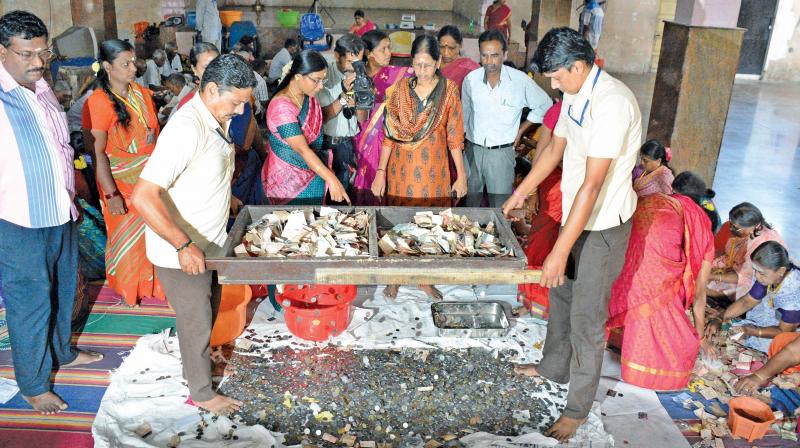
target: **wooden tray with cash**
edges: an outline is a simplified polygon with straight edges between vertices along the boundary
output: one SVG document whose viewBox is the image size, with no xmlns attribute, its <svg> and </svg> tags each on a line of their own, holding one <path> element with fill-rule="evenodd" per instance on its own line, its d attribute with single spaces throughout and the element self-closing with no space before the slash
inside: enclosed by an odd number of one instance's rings
<svg viewBox="0 0 800 448">
<path fill-rule="evenodd" d="M 207 253 L 207 266 L 217 271 L 220 282 L 241 284 L 292 283 L 378 285 L 383 284 L 503 284 L 528 283 L 538 281 L 539 271 L 527 271 L 527 258 L 500 209 L 479 208 L 349 207 L 303 206 L 246 206 L 238 215 L 224 245 Z"/>
</svg>

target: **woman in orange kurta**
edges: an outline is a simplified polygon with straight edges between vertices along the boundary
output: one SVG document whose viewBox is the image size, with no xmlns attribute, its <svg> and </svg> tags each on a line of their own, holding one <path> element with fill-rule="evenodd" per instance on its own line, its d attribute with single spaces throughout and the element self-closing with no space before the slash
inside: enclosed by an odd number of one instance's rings
<svg viewBox="0 0 800 448">
<path fill-rule="evenodd" d="M 464 142 L 463 120 L 458 86 L 445 78 L 439 73 L 440 53 L 438 41 L 434 36 L 424 35 L 416 38 L 412 45 L 412 64 L 415 76 L 406 80 L 401 80 L 386 100 L 386 109 L 384 121 L 384 139 L 376 177 L 372 184 L 372 193 L 377 197 L 387 196 L 388 204 L 398 206 L 420 206 L 431 207 L 452 205 L 454 196 L 460 199 L 467 193 L 467 185 L 462 154 Z M 449 149 L 456 167 L 456 181 L 451 185 L 447 154 Z M 441 294 L 431 286 L 423 286 L 424 291 L 433 298 L 441 298 Z M 396 293 L 396 286 L 390 286 L 383 295 L 391 296 Z"/>
<path fill-rule="evenodd" d="M 102 202 L 108 237 L 106 249 L 106 273 L 109 286 L 122 296 L 127 304 L 133 306 L 141 297 L 157 297 L 163 299 L 164 295 L 156 278 L 154 267 L 148 260 L 145 253 L 144 222 L 130 201 L 130 196 L 142 170 L 154 148 L 160 130 L 151 91 L 134 83 L 136 70 L 133 49 L 129 43 L 114 39 L 101 43 L 99 50 L 100 65 L 97 75 L 98 87 L 88 99 L 85 106 L 88 110 L 86 127 L 90 130 L 94 142 L 95 164 Z"/>
<path fill-rule="evenodd" d="M 386 194 L 389 205 L 408 206 L 452 206 L 452 193 L 461 198 L 466 192 L 467 188 L 462 155 L 464 137 L 463 130 L 463 120 L 458 87 L 439 73 L 439 48 L 437 40 L 431 36 L 419 36 L 412 46 L 412 66 L 416 74 L 412 78 L 399 82 L 387 101 L 384 129 L 385 135 L 378 172 L 372 188 L 373 194 L 380 196 Z M 451 174 L 448 167 L 447 154 L 449 149 L 456 166 L 456 180 L 451 190 Z"/>
</svg>

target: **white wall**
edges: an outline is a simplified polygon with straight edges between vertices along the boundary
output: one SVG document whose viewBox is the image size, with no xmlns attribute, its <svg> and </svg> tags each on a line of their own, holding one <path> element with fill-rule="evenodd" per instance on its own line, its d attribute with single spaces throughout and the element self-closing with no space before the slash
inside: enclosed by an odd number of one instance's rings
<svg viewBox="0 0 800 448">
<path fill-rule="evenodd" d="M 30 12 L 34 14 L 42 20 L 45 24 L 51 37 L 59 35 L 73 24 L 71 12 L 70 0 L 0 0 L 0 9 L 4 10 L 4 13 L 14 10 L 22 10 Z"/>
<path fill-rule="evenodd" d="M 770 80 L 785 80 L 800 81 L 800 0 L 779 0 L 778 7 L 766 60 L 764 78 Z"/>
</svg>

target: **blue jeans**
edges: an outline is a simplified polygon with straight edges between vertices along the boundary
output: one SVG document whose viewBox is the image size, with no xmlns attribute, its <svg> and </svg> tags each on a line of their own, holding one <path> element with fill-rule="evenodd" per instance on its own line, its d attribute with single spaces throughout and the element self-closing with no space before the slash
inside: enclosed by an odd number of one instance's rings
<svg viewBox="0 0 800 448">
<path fill-rule="evenodd" d="M 74 361 L 78 353 L 71 345 L 71 318 L 77 284 L 78 255 L 76 225 L 72 221 L 60 226 L 34 229 L 19 226 L 0 219 L 0 275 L 5 302 L 16 380 L 23 395 L 30 397 L 50 391 L 49 379 L 54 363 L 62 365 Z"/>
</svg>

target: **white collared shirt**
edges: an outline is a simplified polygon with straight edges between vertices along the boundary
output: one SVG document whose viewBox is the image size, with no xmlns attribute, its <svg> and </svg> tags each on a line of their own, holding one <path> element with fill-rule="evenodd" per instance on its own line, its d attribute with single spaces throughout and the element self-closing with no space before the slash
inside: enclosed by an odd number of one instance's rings
<svg viewBox="0 0 800 448">
<path fill-rule="evenodd" d="M 170 214 L 198 247 L 207 253 L 209 248 L 216 246 L 221 247 L 227 237 L 226 226 L 228 219 L 231 196 L 231 182 L 234 165 L 234 145 L 228 142 L 218 133 L 217 128 L 227 136 L 230 122 L 220 125 L 206 107 L 198 93 L 184 107 L 180 108 L 168 122 L 159 136 L 156 146 L 140 177 L 165 189 L 168 197 L 167 206 Z M 145 232 L 147 257 L 154 265 L 169 268 L 180 269 L 176 248 L 147 227 Z"/>
<path fill-rule="evenodd" d="M 524 107 L 531 108 L 526 120 L 535 123 L 541 123 L 546 112 L 553 104 L 552 99 L 529 77 L 525 73 L 507 66 L 501 66 L 500 82 L 492 89 L 486 80 L 485 69 L 482 67 L 474 70 L 465 77 L 462 86 L 462 104 L 465 130 L 467 140 L 483 146 L 494 146 L 513 143 L 519 130 L 522 111 Z"/>
<path fill-rule="evenodd" d="M 143 76 L 143 79 L 146 84 L 144 86 L 150 89 L 149 85 L 161 86 L 161 68 L 151 59 L 146 60 L 146 66 L 147 68 Z"/>
<path fill-rule="evenodd" d="M 577 95 L 564 94 L 563 105 L 554 134 L 567 140 L 563 163 L 563 171 L 561 184 L 563 217 L 562 224 L 566 221 L 578 191 L 585 180 L 587 157 L 613 159 L 585 230 L 597 231 L 612 228 L 628 221 L 636 209 L 637 197 L 632 185 L 631 174 L 637 159 L 642 137 L 642 127 L 640 110 L 633 94 L 628 87 L 594 65 Z"/>
<path fill-rule="evenodd" d="M 344 75 L 339 69 L 335 62 L 331 62 L 328 68 L 328 72 L 324 86 L 317 95 L 321 107 L 326 108 L 338 100 L 343 90 L 342 83 Z M 351 137 L 356 135 L 360 132 L 360 127 L 355 113 L 347 120 L 342 110 L 341 112 L 323 124 L 323 134 L 332 137 Z"/>
</svg>

